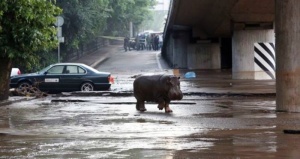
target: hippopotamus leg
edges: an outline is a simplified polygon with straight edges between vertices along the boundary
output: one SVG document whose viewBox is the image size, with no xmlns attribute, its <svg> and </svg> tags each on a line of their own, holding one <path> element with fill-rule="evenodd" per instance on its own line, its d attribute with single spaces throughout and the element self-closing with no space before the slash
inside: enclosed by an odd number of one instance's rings
<svg viewBox="0 0 300 159">
<path fill-rule="evenodd" d="M 156 102 L 158 103 L 158 108 L 159 110 L 163 110 L 163 109 L 165 106 L 165 101 L 163 97 L 156 97 L 158 98 Z"/>
<path fill-rule="evenodd" d="M 163 110 L 163 109 L 165 106 L 165 102 L 162 102 L 158 103 L 158 108 L 159 110 Z"/>
<path fill-rule="evenodd" d="M 167 103 L 165 107 L 165 112 L 167 113 L 174 112 L 170 109 L 169 104 L 170 103 Z"/>
<path fill-rule="evenodd" d="M 145 101 L 140 101 L 138 100 L 136 104 L 136 109 L 140 111 L 146 111 L 145 105 Z"/>
<path fill-rule="evenodd" d="M 170 100 L 167 100 L 165 104 L 165 113 L 169 113 L 173 112 L 170 108 L 169 106 L 170 102 Z"/>
</svg>

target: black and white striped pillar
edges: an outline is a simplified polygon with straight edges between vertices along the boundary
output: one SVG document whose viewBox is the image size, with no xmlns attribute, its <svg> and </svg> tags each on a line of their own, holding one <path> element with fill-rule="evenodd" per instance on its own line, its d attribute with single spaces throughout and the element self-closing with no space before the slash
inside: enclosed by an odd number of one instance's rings
<svg viewBox="0 0 300 159">
<path fill-rule="evenodd" d="M 254 55 L 255 79 L 274 79 L 276 78 L 275 73 L 275 63 L 276 65 L 275 58 L 275 47 L 274 43 L 254 43 Z"/>
</svg>

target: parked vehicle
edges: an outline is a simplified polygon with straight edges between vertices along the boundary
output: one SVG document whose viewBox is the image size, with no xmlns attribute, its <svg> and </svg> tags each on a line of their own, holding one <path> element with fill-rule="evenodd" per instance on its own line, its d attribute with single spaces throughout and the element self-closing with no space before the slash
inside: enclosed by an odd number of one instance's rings
<svg viewBox="0 0 300 159">
<path fill-rule="evenodd" d="M 10 76 L 20 75 L 21 73 L 20 69 L 18 68 L 12 68 Z"/>
<path fill-rule="evenodd" d="M 78 63 L 57 63 L 59 64 L 54 64 L 47 67 L 38 72 L 29 74 L 25 74 L 17 76 L 11 76 L 10 87 L 12 88 L 16 88 L 29 87 L 30 85 L 34 85 L 42 91 L 49 92 L 75 91 L 87 91 L 106 90 L 110 89 L 111 85 L 113 82 L 113 78 L 109 72 L 101 72 L 91 67 L 84 64 Z"/>
</svg>

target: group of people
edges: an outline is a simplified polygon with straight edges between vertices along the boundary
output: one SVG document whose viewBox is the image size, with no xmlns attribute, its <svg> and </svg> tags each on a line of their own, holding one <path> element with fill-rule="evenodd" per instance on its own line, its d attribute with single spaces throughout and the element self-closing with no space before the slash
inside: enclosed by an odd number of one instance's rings
<svg viewBox="0 0 300 159">
<path fill-rule="evenodd" d="M 162 34 L 140 34 L 136 36 L 135 39 L 130 40 L 130 38 L 129 37 L 125 37 L 124 40 L 124 48 L 126 52 L 128 50 L 131 51 L 131 49 L 138 50 L 152 50 L 156 51 L 160 50 L 162 46 L 162 42 L 163 38 L 162 39 Z"/>
</svg>

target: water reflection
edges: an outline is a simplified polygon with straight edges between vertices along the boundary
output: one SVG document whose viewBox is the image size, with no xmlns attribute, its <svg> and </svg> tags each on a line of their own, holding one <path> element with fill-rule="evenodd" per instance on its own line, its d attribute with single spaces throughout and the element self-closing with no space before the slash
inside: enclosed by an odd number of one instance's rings
<svg viewBox="0 0 300 159">
<path fill-rule="evenodd" d="M 282 133 L 284 129 L 300 129 L 299 123 L 300 113 L 276 113 L 275 108 L 275 99 L 269 98 L 209 97 L 188 96 L 183 100 L 187 103 L 197 103 L 195 104 L 172 104 L 174 112 L 170 115 L 158 110 L 156 104 L 147 104 L 148 111 L 143 113 L 136 111 L 134 104 L 105 104 L 101 102 L 113 101 L 135 101 L 134 97 L 120 97 L 116 98 L 110 97 L 83 97 L 85 102 L 60 102 L 50 103 L 46 100 L 31 102 L 25 102 L 13 105 L 8 108 L 0 108 L 0 139 L 1 157 L 8 158 L 14 157 L 19 158 L 146 158 L 195 158 L 195 156 L 199 158 L 254 158 L 294 158 L 300 155 L 298 143 L 300 136 Z"/>
</svg>

